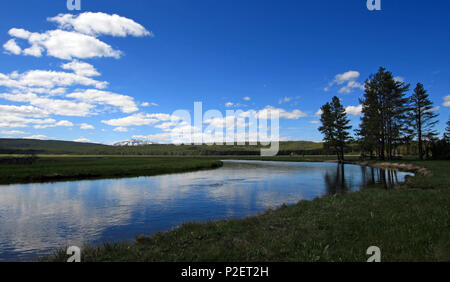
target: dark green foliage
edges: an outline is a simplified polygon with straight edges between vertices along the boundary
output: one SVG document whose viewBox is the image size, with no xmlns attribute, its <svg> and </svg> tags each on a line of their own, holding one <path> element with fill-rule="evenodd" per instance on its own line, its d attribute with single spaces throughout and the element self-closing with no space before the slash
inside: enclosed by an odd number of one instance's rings
<svg viewBox="0 0 450 282">
<path fill-rule="evenodd" d="M 323 140 L 325 149 L 329 151 L 330 147 L 334 147 L 335 141 L 334 128 L 334 124 L 333 117 L 331 109 L 331 105 L 328 101 L 326 104 L 321 107 L 322 114 L 321 115 L 320 120 L 322 125 L 317 129 L 324 135 Z"/>
<path fill-rule="evenodd" d="M 348 125 L 349 121 L 346 115 L 345 109 L 340 102 L 338 97 L 334 96 L 331 103 L 327 103 L 321 107 L 322 113 L 320 119 L 323 125 L 318 129 L 324 136 L 323 141 L 326 149 L 332 149 L 337 155 L 339 161 L 344 161 L 344 149 L 347 143 L 350 139 L 349 131 L 352 127 Z"/>
<path fill-rule="evenodd" d="M 450 142 L 450 115 L 449 118 L 447 122 L 447 125 L 446 130 L 444 134 L 444 139 L 448 142 Z"/>
<path fill-rule="evenodd" d="M 398 146 L 406 141 L 408 136 L 407 117 L 408 108 L 407 104 L 408 100 L 405 95 L 409 88 L 409 84 L 395 80 L 392 73 L 381 67 L 376 74 L 370 76 L 365 85 L 365 91 L 364 98 L 359 100 L 363 107 L 360 129 L 357 133 L 361 136 L 361 140 L 364 144 L 363 148 L 376 151 L 380 159 L 392 159 Z"/>
<path fill-rule="evenodd" d="M 335 122 L 335 130 L 337 146 L 339 148 L 339 152 L 340 160 L 343 161 L 344 159 L 344 149 L 347 143 L 351 140 L 349 131 L 352 127 L 348 125 L 350 121 L 347 117 L 345 110 L 338 97 L 334 96 L 331 104 Z"/>
<path fill-rule="evenodd" d="M 31 156 L 13 157 L 0 158 L 0 164 L 11 164 L 9 165 L 17 164 L 30 165 L 38 161 L 38 157 L 37 157 L 33 155 Z"/>
<path fill-rule="evenodd" d="M 440 140 L 435 141 L 431 144 L 431 148 L 430 148 L 432 155 L 432 159 L 437 160 L 450 160 L 450 140 L 445 137 Z"/>
<path fill-rule="evenodd" d="M 436 141 L 437 136 L 437 132 L 432 129 L 436 124 L 439 121 L 436 119 L 438 115 L 433 112 L 433 104 L 429 98 L 429 96 L 421 83 L 418 83 L 411 97 L 410 96 L 411 109 L 409 113 L 409 121 L 412 128 L 412 136 L 417 137 L 419 155 L 419 159 L 422 160 L 424 155 L 424 146 L 426 151 L 427 157 L 428 157 L 430 148 L 432 143 Z"/>
</svg>

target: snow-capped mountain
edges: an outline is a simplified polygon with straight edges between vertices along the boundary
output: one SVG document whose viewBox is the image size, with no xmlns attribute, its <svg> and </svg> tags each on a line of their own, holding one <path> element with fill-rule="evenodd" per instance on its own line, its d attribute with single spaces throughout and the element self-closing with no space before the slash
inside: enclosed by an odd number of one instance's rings
<svg viewBox="0 0 450 282">
<path fill-rule="evenodd" d="M 129 139 L 131 140 L 122 141 L 114 143 L 113 146 L 140 146 L 153 144 L 152 142 L 141 140 L 133 139 Z"/>
</svg>

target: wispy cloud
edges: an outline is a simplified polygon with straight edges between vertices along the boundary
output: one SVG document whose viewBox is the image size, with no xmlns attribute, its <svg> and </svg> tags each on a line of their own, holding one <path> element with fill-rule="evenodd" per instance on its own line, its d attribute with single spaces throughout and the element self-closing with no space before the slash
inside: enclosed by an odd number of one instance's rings
<svg viewBox="0 0 450 282">
<path fill-rule="evenodd" d="M 45 135 L 33 135 L 29 136 L 23 138 L 25 139 L 33 139 L 42 140 L 47 139 L 49 138 Z"/>
<path fill-rule="evenodd" d="M 292 101 L 293 98 L 291 97 L 286 97 L 279 99 L 278 104 L 281 104 L 286 103 Z"/>
<path fill-rule="evenodd" d="M 74 142 L 87 143 L 91 142 L 92 141 L 86 138 L 82 137 L 74 140 L 73 140 Z"/>
<path fill-rule="evenodd" d="M 86 123 L 82 123 L 80 126 L 80 129 L 85 130 L 94 130 L 95 128 L 94 126 Z"/>
<path fill-rule="evenodd" d="M 128 132 L 128 129 L 125 127 L 117 127 L 112 131 L 117 132 Z"/>
<path fill-rule="evenodd" d="M 26 134 L 26 132 L 17 130 L 2 130 L 4 131 L 0 131 L 1 134 L 8 135 L 21 135 Z"/>
<path fill-rule="evenodd" d="M 66 120 L 63 120 L 52 124 L 39 124 L 34 126 L 35 129 L 42 129 L 52 127 L 71 127 L 75 125 L 71 122 Z"/>
<path fill-rule="evenodd" d="M 152 102 L 151 103 L 149 102 L 145 102 L 141 103 L 141 106 L 143 107 L 156 106 L 160 106 L 156 103 Z"/>
</svg>

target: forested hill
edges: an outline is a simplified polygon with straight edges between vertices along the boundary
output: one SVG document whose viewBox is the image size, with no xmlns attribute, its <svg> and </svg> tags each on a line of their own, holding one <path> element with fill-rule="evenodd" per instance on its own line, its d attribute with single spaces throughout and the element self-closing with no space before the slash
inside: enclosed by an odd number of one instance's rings
<svg viewBox="0 0 450 282">
<path fill-rule="evenodd" d="M 155 144 L 139 146 L 112 146 L 100 144 L 71 142 L 67 141 L 20 139 L 0 139 L 0 154 L 66 154 L 89 155 L 259 155 L 261 146 L 241 146 L 199 145 L 183 145 L 179 146 L 168 144 Z M 323 148 L 323 144 L 309 141 L 288 141 L 284 142 L 280 142 L 280 148 L 279 155 L 285 155 L 294 154 L 298 155 L 305 154 L 324 154 Z"/>
<path fill-rule="evenodd" d="M 46 140 L 22 139 L 0 139 L 0 154 L 94 154 L 107 153 L 110 146 L 98 144 L 88 143 L 82 143 L 66 141 Z"/>
</svg>

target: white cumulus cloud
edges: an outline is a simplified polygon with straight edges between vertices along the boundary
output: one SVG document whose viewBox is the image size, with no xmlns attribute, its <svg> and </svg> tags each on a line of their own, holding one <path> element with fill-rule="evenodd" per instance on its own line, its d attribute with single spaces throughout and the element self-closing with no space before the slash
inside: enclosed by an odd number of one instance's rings
<svg viewBox="0 0 450 282">
<path fill-rule="evenodd" d="M 358 77 L 359 79 L 360 73 L 357 71 L 348 71 L 346 72 L 341 74 L 337 74 L 335 77 L 335 82 L 338 84 L 342 84 L 348 81 L 357 79 Z"/>
<path fill-rule="evenodd" d="M 90 89 L 80 92 L 75 92 L 67 95 L 67 97 L 74 98 L 87 103 L 93 104 L 97 103 L 98 104 L 109 105 L 117 107 L 121 109 L 125 113 L 130 113 L 134 112 L 138 110 L 138 108 L 134 101 L 133 97 L 120 94 L 113 93 L 111 92 L 94 89 Z"/>
<path fill-rule="evenodd" d="M 49 18 L 49 21 L 58 23 L 60 29 L 74 30 L 80 33 L 96 36 L 101 35 L 107 35 L 124 37 L 128 35 L 139 37 L 142 36 L 149 36 L 153 34 L 147 30 L 141 25 L 130 19 L 114 14 L 112 15 L 100 12 L 95 13 L 93 12 L 86 12 L 78 15 L 68 14 L 60 14 L 55 17 Z"/>
<path fill-rule="evenodd" d="M 4 105 L 0 105 L 0 128 L 21 128 L 29 126 L 31 124 L 39 124 L 54 123 L 56 120 L 49 118 L 44 118 L 48 116 L 48 112 L 38 108 L 31 106 L 24 106 Z"/>
<path fill-rule="evenodd" d="M 349 106 L 345 108 L 346 113 L 352 115 L 360 115 L 362 111 L 362 105 L 357 105 L 359 106 Z"/>
<path fill-rule="evenodd" d="M 261 110 L 257 113 L 257 117 L 263 119 L 267 118 L 271 116 L 271 112 L 278 112 L 280 118 L 289 119 L 298 119 L 302 117 L 306 117 L 308 115 L 300 110 L 296 109 L 290 112 L 284 109 L 280 108 L 276 108 L 272 106 L 267 106 L 262 110 Z"/>
<path fill-rule="evenodd" d="M 87 116 L 91 114 L 91 110 L 95 108 L 94 105 L 82 102 L 76 102 L 68 100 L 58 99 L 53 99 L 45 97 L 41 97 L 33 93 L 29 93 L 25 94 L 0 94 L 0 98 L 16 102 L 28 103 L 41 109 L 48 113 L 57 115 L 70 116 Z"/>
<path fill-rule="evenodd" d="M 73 123 L 69 121 L 65 120 L 63 120 L 58 122 L 57 122 L 53 124 L 35 125 L 34 128 L 38 129 L 42 129 L 52 127 L 69 127 L 73 126 Z"/>
<path fill-rule="evenodd" d="M 158 119 L 148 117 L 147 115 L 140 113 L 139 114 L 135 114 L 127 117 L 115 119 L 107 120 L 102 120 L 102 123 L 104 123 L 108 125 L 121 127 L 132 126 L 138 126 L 154 124 L 154 123 L 158 122 Z"/>
<path fill-rule="evenodd" d="M 46 70 L 30 70 L 23 73 L 14 72 L 8 75 L 0 73 L 0 86 L 4 86 L 10 88 L 15 88 L 24 89 L 28 87 L 41 87 L 49 89 L 62 86 L 64 87 L 76 85 L 91 86 L 102 89 L 107 87 L 108 83 L 95 80 L 89 77 L 75 73 Z"/>
<path fill-rule="evenodd" d="M 28 41 L 31 46 L 23 51 L 23 54 L 37 57 L 41 57 L 45 49 L 48 56 L 56 57 L 60 59 L 71 60 L 74 58 L 78 58 L 82 59 L 100 57 L 108 57 L 119 58 L 121 54 L 120 50 L 115 50 L 108 44 L 92 36 L 84 34 L 59 29 L 47 31 L 43 33 L 31 32 L 21 29 L 12 28 L 8 33 L 12 36 L 21 35 L 17 37 Z"/>
<path fill-rule="evenodd" d="M 108 57 L 119 58 L 121 55 L 121 51 L 115 50 L 108 44 L 96 38 L 101 35 L 107 35 L 125 37 L 129 35 L 138 37 L 145 36 L 152 36 L 153 34 L 142 26 L 131 19 L 114 14 L 86 12 L 77 15 L 69 14 L 60 14 L 47 20 L 58 24 L 58 29 L 50 30 L 41 33 L 28 31 L 20 28 L 13 28 L 9 30 L 9 35 L 14 38 L 5 43 L 3 47 L 6 51 L 12 54 L 18 55 L 22 54 L 37 57 L 41 57 L 45 51 L 48 56 L 56 57 L 60 59 L 69 60 L 76 58 L 82 59 L 100 57 Z M 15 39 L 27 40 L 30 46 L 23 50 L 16 43 Z"/>
<path fill-rule="evenodd" d="M 95 76 L 99 76 L 100 74 L 95 68 L 94 66 L 88 63 L 77 61 L 79 60 L 73 60 L 72 62 L 68 63 L 62 65 L 62 68 L 68 70 L 73 70 L 75 74 L 82 76 L 88 77 Z"/>
<path fill-rule="evenodd" d="M 76 15 L 68 14 L 60 14 L 47 20 L 57 24 L 58 28 L 36 32 L 30 31 L 20 28 L 11 28 L 8 32 L 11 37 L 3 46 L 5 53 L 10 54 L 40 57 L 45 55 L 68 61 L 61 63 L 60 67 L 66 71 L 33 69 L 20 73 L 16 71 L 8 74 L 0 72 L 0 87 L 5 87 L 6 91 L 0 93 L 0 98 L 17 103 L 24 103 L 20 106 L 6 105 L 0 105 L 0 128 L 17 128 L 33 126 L 38 129 L 60 126 L 70 127 L 75 125 L 71 122 L 66 120 L 57 121 L 52 115 L 85 117 L 98 114 L 105 109 L 99 109 L 99 104 L 106 109 L 117 108 L 124 113 L 132 113 L 137 111 L 138 107 L 133 97 L 104 90 L 108 86 L 108 82 L 93 79 L 101 75 L 94 66 L 80 59 L 108 57 L 117 58 L 121 57 L 121 51 L 113 49 L 110 45 L 97 38 L 104 35 L 124 37 L 129 36 L 150 36 L 154 35 L 140 24 L 131 19 L 111 14 L 87 12 Z M 170 120 L 172 116 L 163 114 L 145 115 L 139 114 L 114 121 L 118 123 L 138 123 L 149 124 L 163 120 Z M 96 128 L 88 123 L 77 124 L 81 130 L 91 130 Z M 157 104 L 146 102 L 142 106 L 157 106 Z M 121 125 L 115 125 L 120 129 Z"/>
<path fill-rule="evenodd" d="M 324 88 L 325 91 L 329 91 L 330 87 L 334 85 L 341 85 L 346 84 L 340 88 L 338 92 L 341 93 L 350 93 L 354 89 L 359 89 L 364 90 L 364 85 L 356 81 L 360 76 L 360 72 L 351 70 L 340 74 L 337 74 L 332 82 L 330 82 L 328 86 Z"/>
<path fill-rule="evenodd" d="M 3 46 L 4 49 L 8 52 L 13 54 L 18 55 L 22 52 L 22 49 L 17 44 L 15 40 L 16 39 L 10 39 L 10 40 L 6 42 Z"/>
<path fill-rule="evenodd" d="M 33 117 L 35 118 L 46 117 L 50 114 L 48 112 L 36 107 L 31 106 L 27 106 L 21 105 L 23 106 L 5 105 L 0 105 L 0 111 L 2 118 L 6 118 L 6 116 L 10 115 L 26 117 Z"/>
</svg>

